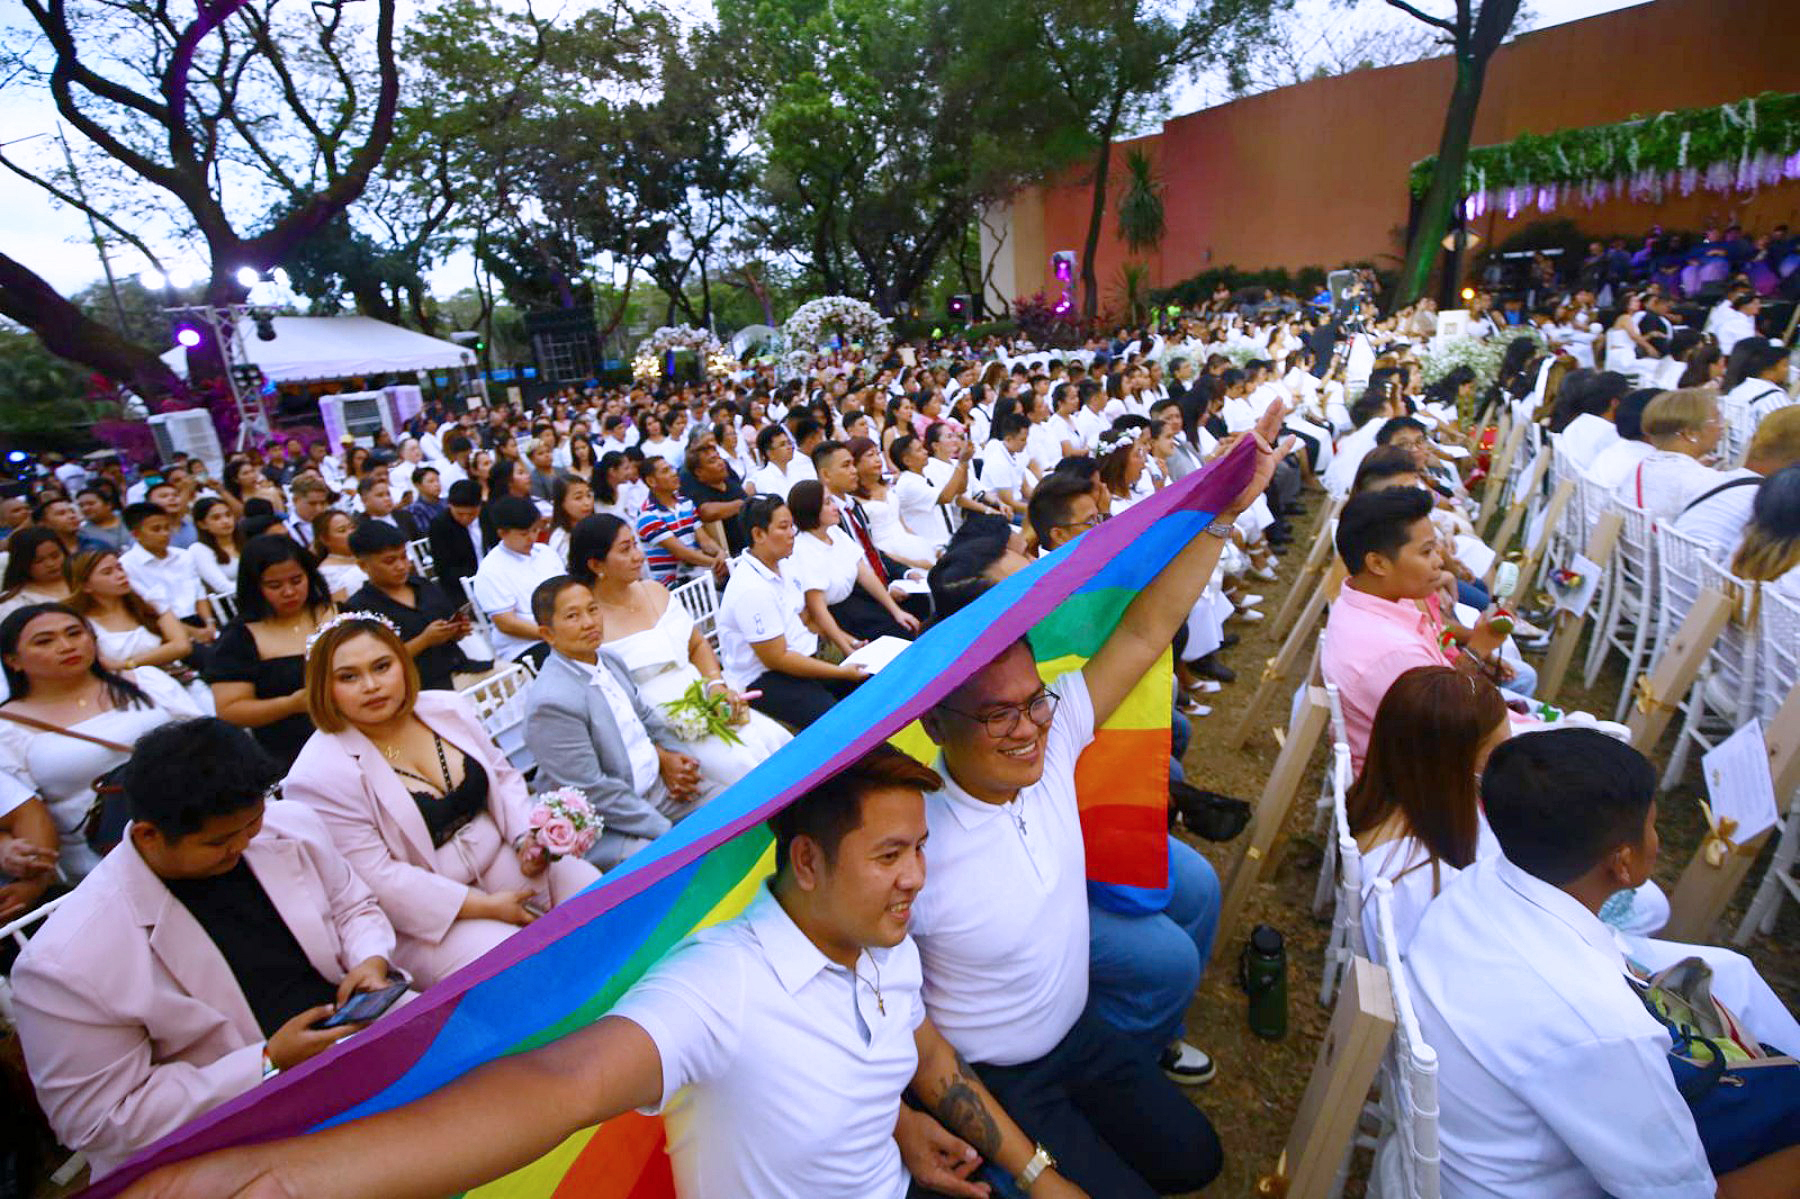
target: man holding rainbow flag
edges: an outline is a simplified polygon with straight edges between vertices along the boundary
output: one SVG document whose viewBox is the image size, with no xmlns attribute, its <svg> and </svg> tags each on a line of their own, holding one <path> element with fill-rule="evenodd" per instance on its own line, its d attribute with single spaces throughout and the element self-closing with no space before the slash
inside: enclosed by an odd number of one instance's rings
<svg viewBox="0 0 1800 1199">
<path fill-rule="evenodd" d="M 520 1185 L 481 1194 L 579 1194 L 532 1173 L 593 1126 L 636 1109 L 667 1104 L 676 1191 L 685 1198 L 907 1194 L 896 1136 L 921 1146 L 907 1162 L 926 1183 L 953 1194 L 988 1194 L 969 1178 L 974 1149 L 1034 1196 L 1096 1195 L 1116 1199 L 1199 1188 L 1218 1171 L 1221 1155 L 1209 1124 L 1155 1068 L 1087 1017 L 1086 831 L 1077 819 L 1076 757 L 1139 690 L 1212 573 L 1236 516 L 1263 491 L 1283 450 L 1271 449 L 1283 411 L 1275 404 L 1214 480 L 1245 479 L 1229 500 L 1201 510 L 1199 486 L 1177 486 L 1130 515 L 1145 535 L 1134 549 L 1102 538 L 1056 555 L 1089 597 L 1113 590 L 1116 622 L 1080 666 L 1043 685 L 1040 659 L 1003 620 L 973 632 L 980 612 L 1045 610 L 1028 591 L 1048 570 L 1030 569 L 958 616 L 986 663 L 948 688 L 927 682 L 897 703 L 874 697 L 830 715 L 868 723 L 846 746 L 860 756 L 776 805 L 776 879 L 739 915 L 678 946 L 603 1018 L 445 1081 L 410 1102 L 381 1103 L 382 1082 L 337 1075 L 368 1114 L 305 1135 L 206 1154 L 143 1177 L 127 1194 L 164 1198 L 453 1195 L 506 1175 Z M 414 1049 L 479 988 L 600 924 L 611 914 L 681 876 L 639 865 L 638 888 L 602 907 L 607 883 L 582 896 L 597 908 L 510 950 L 385 1035 L 420 1068 L 437 1046 Z M 923 715 L 945 778 L 867 747 L 863 732 L 889 735 L 910 712 Z M 186 1140 L 188 1151 L 256 1136 L 254 1103 L 220 1113 Z M 737 963 L 737 997 L 687 971 L 688 1019 L 672 1001 L 692 960 Z M 314 1102 L 332 1065 L 356 1060 L 353 1048 L 277 1084 Z M 906 1087 L 955 1137 L 910 1128 L 900 1095 Z M 144 1156 L 163 1161 L 179 1153 L 179 1135 Z M 638 1197 L 669 1192 L 633 1185 L 605 1192 Z M 926 830 L 931 833 L 931 887 L 924 887 Z M 552 1166 L 567 1183 L 576 1166 Z M 726 1005 L 696 1020 L 693 1008 Z"/>
</svg>

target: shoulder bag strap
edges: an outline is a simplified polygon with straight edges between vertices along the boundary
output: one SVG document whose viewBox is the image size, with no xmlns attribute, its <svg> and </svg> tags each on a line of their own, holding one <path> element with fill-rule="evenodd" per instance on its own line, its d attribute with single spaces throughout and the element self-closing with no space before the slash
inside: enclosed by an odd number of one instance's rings
<svg viewBox="0 0 1800 1199">
<path fill-rule="evenodd" d="M 102 747 L 127 754 L 133 753 L 131 748 L 109 740 L 62 727 L 15 712 L 9 712 L 0 707 L 0 718 L 41 731 L 60 735 L 98 745 Z"/>
<path fill-rule="evenodd" d="M 1709 499 L 1734 488 L 1759 485 L 1764 481 L 1760 475 L 1753 477 L 1741 477 L 1727 481 L 1710 489 L 1687 504 L 1679 515 L 1684 515 Z"/>
</svg>

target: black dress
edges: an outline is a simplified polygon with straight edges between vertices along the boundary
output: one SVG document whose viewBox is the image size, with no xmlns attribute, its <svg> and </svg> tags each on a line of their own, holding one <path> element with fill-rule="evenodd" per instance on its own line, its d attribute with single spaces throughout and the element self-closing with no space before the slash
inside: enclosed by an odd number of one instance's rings
<svg viewBox="0 0 1800 1199">
<path fill-rule="evenodd" d="M 296 655 L 267 659 L 261 658 L 253 635 L 242 621 L 234 621 L 219 636 L 204 674 L 208 683 L 235 682 L 252 683 L 256 699 L 280 699 L 302 689 L 304 685 L 304 656 Z M 249 730 L 261 746 L 271 754 L 284 769 L 291 766 L 315 729 L 308 714 L 301 712 Z"/>
</svg>

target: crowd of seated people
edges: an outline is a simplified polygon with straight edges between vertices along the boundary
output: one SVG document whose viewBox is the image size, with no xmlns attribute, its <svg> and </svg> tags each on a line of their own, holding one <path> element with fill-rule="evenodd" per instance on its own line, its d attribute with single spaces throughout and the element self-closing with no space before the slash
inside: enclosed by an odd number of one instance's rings
<svg viewBox="0 0 1800 1199">
<path fill-rule="evenodd" d="M 566 1123 L 694 1093 L 671 1113 L 676 1177 L 755 1177 L 771 1161 L 793 1178 L 860 1178 L 878 1194 L 905 1174 L 957 1194 L 940 1151 L 946 1128 L 1008 1174 L 1032 1169 L 1043 1194 L 1142 1195 L 1196 1190 L 1220 1170 L 1219 1140 L 1180 1086 L 1215 1076 L 1188 1012 L 1219 921 L 1220 880 L 1202 855 L 1171 835 L 1166 889 L 1087 886 L 1073 798 L 1073 758 L 1145 670 L 1144 646 L 1175 647 L 1173 787 L 1186 738 L 1235 675 L 1226 658 L 1261 609 L 1309 485 L 1343 498 L 1323 666 L 1340 691 L 1362 789 L 1355 830 L 1390 877 L 1409 879 L 1408 937 L 1439 894 L 1506 848 L 1469 786 L 1505 734 L 1535 729 L 1524 619 L 1502 632 L 1472 526 L 1472 372 L 1428 382 L 1416 352 L 1427 308 L 1326 345 L 1318 315 L 1277 305 L 1248 314 L 1229 306 L 1047 356 L 1021 343 L 956 347 L 943 367 L 832 354 L 806 379 L 558 393 L 536 410 L 427 411 L 395 446 L 273 445 L 231 460 L 215 486 L 196 465 L 147 477 L 41 481 L 24 516 L 8 510 L 0 644 L 10 695 L 0 718 L 0 919 L 74 883 L 91 898 L 52 913 L 13 974 L 28 1057 L 55 1061 L 39 1098 L 60 1137 L 105 1172 L 147 1141 L 327 1046 L 316 1011 L 395 978 L 426 990 L 668 833 L 868 679 L 855 653 L 877 637 L 905 637 L 1252 437 L 1294 449 L 1261 454 L 1258 479 L 1132 607 L 1120 651 L 1044 687 L 1027 655 L 1011 650 L 944 699 L 924 722 L 941 752 L 928 771 L 880 761 L 778 827 L 778 880 L 747 914 L 663 965 L 606 1022 L 546 1050 L 620 1068 L 616 1082 L 525 1131 L 525 1104 L 485 1148 L 422 1136 L 439 1116 L 492 1093 L 435 1097 L 395 1126 L 421 1130 L 391 1167 L 462 1190 Z M 1519 404 L 1547 373 L 1540 414 L 1617 496 L 1641 486 L 1661 519 L 1716 515 L 1722 555 L 1760 535 L 1753 570 L 1785 572 L 1797 527 L 1787 360 L 1742 339 L 1704 381 L 1653 390 L 1616 371 L 1577 372 L 1547 334 L 1508 355 L 1496 401 Z M 216 899 L 225 915 L 181 920 L 183 937 L 208 939 L 216 1024 L 166 1058 L 161 1021 L 186 1019 L 155 992 L 106 1017 L 141 1043 L 141 1071 L 103 1086 L 45 1048 L 94 1016 L 59 991 L 82 960 L 49 957 L 77 924 L 117 912 L 102 888 L 160 888 L 188 907 Z M 810 982 L 786 988 L 824 1072 L 843 1071 L 843 1108 L 813 1113 L 777 1062 L 716 1038 L 783 1015 L 752 989 L 746 963 L 824 950 Z M 533 791 L 578 789 L 606 822 L 586 858 L 550 856 L 528 827 Z M 258 871 L 261 843 L 293 843 L 327 892 L 338 943 L 292 925 L 288 897 Z M 240 759 L 170 812 L 143 754 L 171 738 Z M 464 688 L 509 670 L 520 678 L 523 750 L 503 751 Z M 772 1129 L 806 1111 L 821 1118 L 818 1139 L 723 1135 L 720 1113 L 765 1087 Z M 98 780 L 125 762 L 132 827 L 115 849 L 87 835 Z M 1668 910 L 1640 877 L 1608 898 L 1607 927 L 1644 941 Z M 1434 731 L 1430 780 L 1383 748 L 1387 707 Z M 1739 471 L 1708 466 L 1736 391 L 1752 451 Z M 692 693 L 723 700 L 724 728 L 681 729 L 669 710 Z M 896 1027 L 855 986 L 862 958 L 887 969 Z M 162 1090 L 159 1081 L 224 1063 L 216 1086 Z M 941 1101 L 959 1086 L 993 1116 L 972 1125 Z M 291 989 L 270 997 L 239 966 L 286 972 Z M 78 527 L 52 499 L 61 485 L 85 497 Z M 929 831 L 930 884 L 914 871 Z M 896 1104 L 909 1082 L 924 1111 Z"/>
</svg>

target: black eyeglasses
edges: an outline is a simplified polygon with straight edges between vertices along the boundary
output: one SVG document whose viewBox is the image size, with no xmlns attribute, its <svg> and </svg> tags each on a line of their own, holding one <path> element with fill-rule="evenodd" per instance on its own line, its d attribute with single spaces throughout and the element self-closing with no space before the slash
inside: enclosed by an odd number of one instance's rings
<svg viewBox="0 0 1800 1199">
<path fill-rule="evenodd" d="M 1076 522 L 1069 522 L 1055 525 L 1056 528 L 1077 528 L 1085 530 L 1092 530 L 1109 519 L 1109 514 L 1096 512 L 1084 520 Z"/>
<path fill-rule="evenodd" d="M 939 707 L 970 720 L 981 722 L 991 739 L 1001 740 L 1013 734 L 1024 716 L 1040 728 L 1047 728 L 1052 722 L 1060 697 L 1045 687 L 1024 703 L 993 706 L 984 714 L 967 713 L 944 704 Z"/>
</svg>

